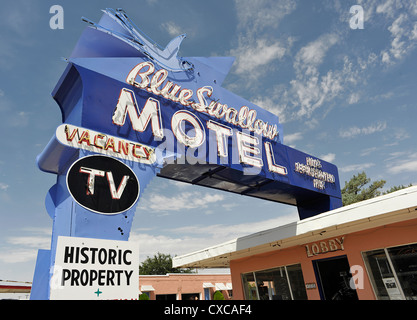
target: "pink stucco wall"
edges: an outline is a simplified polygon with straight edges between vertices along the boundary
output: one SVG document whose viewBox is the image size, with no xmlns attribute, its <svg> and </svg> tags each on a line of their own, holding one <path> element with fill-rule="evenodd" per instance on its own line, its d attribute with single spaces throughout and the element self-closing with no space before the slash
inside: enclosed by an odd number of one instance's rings
<svg viewBox="0 0 417 320">
<path fill-rule="evenodd" d="M 364 289 L 357 289 L 358 298 L 361 300 L 374 300 L 375 296 L 368 277 L 362 256 L 362 252 L 376 249 L 413 243 L 417 243 L 417 219 L 404 222 L 391 224 L 376 228 L 354 233 L 348 233 L 339 237 L 344 237 L 344 250 L 315 255 L 308 257 L 305 244 L 298 246 L 256 255 L 246 258 L 231 261 L 230 265 L 232 277 L 233 291 L 233 299 L 239 300 L 244 298 L 241 276 L 244 273 L 256 271 L 294 264 L 301 264 L 305 284 L 306 283 L 317 283 L 312 261 L 314 260 L 346 255 L 350 266 L 359 265 L 365 270 L 364 275 Z M 320 300 L 319 288 L 307 290 L 308 300 Z M 320 241 L 327 241 L 333 238 L 323 238 L 323 240 L 315 241 L 316 244 L 320 245 Z"/>
<path fill-rule="evenodd" d="M 148 276 L 144 275 L 139 277 L 139 286 L 150 285 L 156 290 L 150 292 L 150 299 L 155 300 L 157 294 L 176 294 L 178 300 L 181 300 L 181 295 L 184 294 L 199 293 L 199 299 L 204 300 L 204 292 L 203 283 L 210 283 L 214 285 L 217 283 L 222 283 L 225 285 L 232 282 L 230 274 L 168 274 L 170 275 L 158 276 Z M 227 300 L 231 299 L 227 290 L 221 291 Z M 210 289 L 211 298 L 216 288 L 210 288 Z"/>
</svg>

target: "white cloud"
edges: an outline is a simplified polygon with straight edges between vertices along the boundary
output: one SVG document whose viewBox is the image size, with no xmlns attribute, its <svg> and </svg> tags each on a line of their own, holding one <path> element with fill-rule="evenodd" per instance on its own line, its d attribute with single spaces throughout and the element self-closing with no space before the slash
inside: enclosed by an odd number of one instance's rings
<svg viewBox="0 0 417 320">
<path fill-rule="evenodd" d="M 295 58 L 294 64 L 294 68 L 300 73 L 308 75 L 317 75 L 317 68 L 323 61 L 326 54 L 329 49 L 340 41 L 339 37 L 335 34 L 325 34 L 321 36 L 316 40 L 311 42 L 299 50 Z"/>
<path fill-rule="evenodd" d="M 378 150 L 378 148 L 376 147 L 369 147 L 371 148 L 367 148 L 363 150 L 362 151 L 360 155 L 363 156 L 368 156 L 372 153 Z"/>
<path fill-rule="evenodd" d="M 181 31 L 181 29 L 175 22 L 169 21 L 170 22 L 166 22 L 161 25 L 163 29 L 167 31 L 169 34 L 170 35 L 174 37 L 178 36 L 184 33 L 184 32 Z"/>
<path fill-rule="evenodd" d="M 309 119 L 317 109 L 324 107 L 331 108 L 331 103 L 334 99 L 343 97 L 343 93 L 352 89 L 352 87 L 357 85 L 359 81 L 364 81 L 362 75 L 366 69 L 353 63 L 347 56 L 343 57 L 341 69 L 329 69 L 326 71 L 321 71 L 321 65 L 325 59 L 325 54 L 330 47 L 337 44 L 339 40 L 337 36 L 328 35 L 321 37 L 317 40 L 300 49 L 293 64 L 296 77 L 289 81 L 289 86 L 282 84 L 277 85 L 264 95 L 256 98 L 253 101 L 260 106 L 276 114 L 280 117 L 280 121 L 283 122 L 305 118 Z M 357 92 L 347 99 L 348 103 L 353 103 L 359 101 L 359 94 Z M 309 47 L 312 52 L 316 52 L 318 56 L 307 54 Z"/>
<path fill-rule="evenodd" d="M 364 170 L 372 167 L 376 165 L 373 163 L 363 163 L 361 164 L 357 164 L 345 166 L 339 167 L 339 170 L 342 172 L 354 172 L 352 171 L 359 172 L 364 171 Z"/>
<path fill-rule="evenodd" d="M 391 158 L 394 161 L 389 161 L 387 165 L 387 169 L 389 173 L 393 174 L 397 174 L 411 172 L 417 172 L 417 153 L 409 154 L 407 157 L 406 155 L 402 153 L 400 158 L 395 159 L 395 157 Z"/>
<path fill-rule="evenodd" d="M 148 233 L 142 233 L 132 230 L 129 240 L 139 242 L 140 246 L 140 260 L 143 261 L 148 256 L 152 256 L 158 252 L 174 255 L 179 255 L 188 253 L 203 249 L 211 246 L 216 245 L 250 234 L 296 221 L 298 217 L 295 209 L 294 212 L 277 218 L 251 223 L 244 223 L 233 225 L 216 224 L 210 225 L 195 225 L 177 228 L 169 230 L 171 236 L 163 235 L 152 235 Z"/>
<path fill-rule="evenodd" d="M 9 126 L 14 127 L 26 127 L 29 123 L 29 117 L 30 113 L 22 111 L 18 111 L 20 112 L 10 113 L 9 116 L 7 118 L 8 121 L 7 122 Z"/>
<path fill-rule="evenodd" d="M 233 225 L 223 225 L 221 224 L 205 226 L 203 225 L 197 225 L 182 227 L 171 230 L 172 232 L 180 234 L 198 234 L 196 235 L 204 234 L 205 237 L 216 239 L 220 238 L 223 241 L 227 241 L 246 235 L 283 225 L 293 222 L 297 219 L 297 214 L 289 214 L 280 217 L 262 221 L 256 222 L 245 223 Z"/>
<path fill-rule="evenodd" d="M 160 194 L 152 194 L 148 199 L 144 199 L 142 207 L 145 207 L 151 209 L 156 212 L 176 211 L 193 209 L 200 208 L 207 208 L 209 204 L 211 204 L 225 200 L 225 195 L 214 193 L 214 194 L 198 192 L 179 192 L 178 194 L 172 197 L 168 197 Z"/>
<path fill-rule="evenodd" d="M 33 33 L 35 28 L 31 27 L 39 22 L 41 17 L 47 17 L 44 19 L 49 19 L 47 10 L 44 15 L 39 14 L 39 5 L 34 2 L 19 0 L 14 1 L 2 1 L 2 10 L 0 10 L 0 27 L 2 31 L 0 35 L 1 48 L 0 53 L 0 68 L 9 70 L 14 66 L 17 61 L 16 57 L 19 57 L 19 52 L 24 51 L 29 51 L 28 48 L 34 45 L 38 41 L 37 37 Z"/>
<path fill-rule="evenodd" d="M 37 255 L 37 250 L 34 248 L 30 249 L 15 248 L 17 249 L 9 250 L 5 249 L 0 252 L 0 260 L 4 263 L 18 263 L 27 262 L 35 260 Z"/>
<path fill-rule="evenodd" d="M 352 93 L 349 98 L 348 103 L 351 104 L 356 104 L 358 101 L 359 103 L 360 95 L 357 93 Z"/>
<path fill-rule="evenodd" d="M 285 101 L 289 100 L 288 99 L 288 92 L 284 86 L 276 85 L 272 90 L 271 94 L 266 94 L 263 91 L 263 95 L 256 97 L 252 100 L 253 103 L 270 112 L 278 116 L 280 123 L 285 123 L 287 116 L 287 105 Z"/>
<path fill-rule="evenodd" d="M 343 83 L 345 80 L 340 72 L 330 70 L 326 75 L 320 77 L 319 74 L 313 75 L 307 78 L 292 80 L 291 83 L 292 88 L 290 88 L 295 99 L 294 101 L 298 109 L 295 114 L 296 118 L 311 117 L 314 111 L 322 106 L 326 101 L 330 101 L 336 97 L 344 88 Z"/>
<path fill-rule="evenodd" d="M 376 12 L 380 14 L 384 14 L 388 16 L 392 16 L 394 11 L 393 5 L 394 5 L 396 1 L 394 0 L 388 0 L 383 3 L 378 5 L 376 8 Z"/>
<path fill-rule="evenodd" d="M 239 46 L 235 49 L 231 50 L 230 55 L 234 56 L 236 57 L 235 68 L 237 74 L 253 78 L 257 78 L 262 71 L 261 67 L 269 66 L 274 60 L 280 60 L 284 55 L 287 49 L 278 41 L 272 42 L 266 39 L 257 39 L 254 43 L 250 41 L 241 40 Z"/>
<path fill-rule="evenodd" d="M 413 30 L 411 32 L 410 39 L 414 40 L 417 39 L 417 21 L 415 24 L 414 22 Z M 416 6 L 417 8 L 417 5 Z"/>
<path fill-rule="evenodd" d="M 7 263 L 18 263 L 31 261 L 35 260 L 37 255 L 38 249 L 50 249 L 51 231 L 44 228 L 26 228 L 19 231 L 21 233 L 26 235 L 18 236 L 7 237 L 6 240 L 7 245 L 3 245 L 0 249 L 0 261 Z"/>
<path fill-rule="evenodd" d="M 388 168 L 388 172 L 394 174 L 404 173 L 409 172 L 417 172 L 417 160 L 410 160 L 406 161 L 402 161 L 396 164 L 395 166 L 391 167 Z"/>
<path fill-rule="evenodd" d="M 414 1 L 403 1 L 391 0 L 383 2 L 371 0 L 357 1 L 365 9 L 365 28 L 387 27 L 391 37 L 377 54 L 371 51 L 362 56 L 346 47 L 345 34 L 336 29 L 320 36 L 303 47 L 295 54 L 293 65 L 296 77 L 289 81 L 288 95 L 284 97 L 274 95 L 270 98 L 282 107 L 280 109 L 286 113 L 282 116 L 287 120 L 298 120 L 304 118 L 311 118 L 316 111 L 324 107 L 328 112 L 333 106 L 333 102 L 337 99 L 343 99 L 344 103 L 353 104 L 358 103 L 362 97 L 367 98 L 358 92 L 358 86 L 366 84 L 366 82 L 373 73 L 370 67 L 377 67 L 381 65 L 391 65 L 403 59 L 409 52 L 417 47 L 417 24 L 415 17 L 417 13 L 417 6 Z M 346 53 L 343 59 L 343 67 L 337 67 L 339 61 L 336 61 L 335 67 L 327 67 L 334 61 L 328 61 L 329 52 L 333 47 L 337 50 L 344 48 Z M 335 11 L 345 18 L 347 18 L 340 4 L 332 6 Z M 341 57 L 335 56 L 338 60 Z"/>
<path fill-rule="evenodd" d="M 32 248 L 48 248 L 50 244 L 50 238 L 51 237 L 39 235 L 41 236 L 29 236 L 9 237 L 7 240 L 8 243 L 13 245 L 14 246 L 22 246 Z"/>
<path fill-rule="evenodd" d="M 273 62 L 281 60 L 287 53 L 293 41 L 291 37 L 284 40 L 279 40 L 275 37 L 265 36 L 265 31 L 270 32 L 278 27 L 282 19 L 294 10 L 296 6 L 295 1 L 283 0 L 276 1 L 260 0 L 235 0 L 235 5 L 238 23 L 237 29 L 238 37 L 238 43 L 236 48 L 231 50 L 228 54 L 237 58 L 234 66 L 236 74 L 245 76 L 247 86 L 251 85 L 250 81 L 254 82 L 262 72 L 267 70 L 266 67 L 273 68 Z"/>
<path fill-rule="evenodd" d="M 388 0 L 383 3 L 378 5 L 376 8 L 376 13 L 384 15 L 387 21 L 392 23 L 388 28 L 388 30 L 391 34 L 391 40 L 390 47 L 381 50 L 381 59 L 382 63 L 389 65 L 401 60 L 403 58 L 412 50 L 416 47 L 417 31 L 417 24 L 415 21 L 415 16 L 417 16 L 417 6 L 414 0 L 403 1 L 393 0 Z"/>
<path fill-rule="evenodd" d="M 405 14 L 401 14 L 393 23 L 388 29 L 391 33 L 394 39 L 393 40 L 392 39 L 390 52 L 392 56 L 396 59 L 401 59 L 402 57 L 406 52 L 407 51 L 407 47 L 406 43 L 403 38 L 404 38 L 406 31 L 403 25 L 407 19 L 407 17 Z"/>
<path fill-rule="evenodd" d="M 378 123 L 370 125 L 371 126 L 360 128 L 355 126 L 347 129 L 342 130 L 342 128 L 339 132 L 339 136 L 343 138 L 353 138 L 360 135 L 367 135 L 383 131 L 387 128 L 387 126 L 386 122 L 378 122 Z"/>
<path fill-rule="evenodd" d="M 284 143 L 287 144 L 292 144 L 297 141 L 303 139 L 302 133 L 300 132 L 296 132 L 298 133 L 295 133 L 287 135 L 284 136 Z"/>
<path fill-rule="evenodd" d="M 141 262 L 146 259 L 147 256 L 152 256 L 158 252 L 174 255 L 181 254 L 197 250 L 195 239 L 188 237 L 172 237 L 165 235 L 153 235 L 146 233 L 141 233 L 136 231 L 132 231 L 129 240 L 139 243 L 139 247 L 140 259 Z"/>
<path fill-rule="evenodd" d="M 36 3 L 27 2 L 23 0 L 16 0 L 8 3 L 4 3 L 2 14 L 0 14 L 0 25 L 4 28 L 6 28 L 16 36 L 25 40 L 29 40 L 29 35 L 34 31 L 29 26 L 37 22 L 42 16 L 37 8 L 39 7 Z M 50 18 L 47 16 L 48 20 Z"/>
<path fill-rule="evenodd" d="M 325 60 L 329 50 L 334 46 L 340 43 L 341 39 L 339 35 L 332 33 L 322 35 L 299 50 L 295 57 L 293 66 L 296 74 L 296 78 L 290 81 L 290 100 L 294 112 L 292 117 L 299 119 L 305 117 L 310 118 L 315 110 L 324 106 L 330 107 L 329 103 L 338 97 L 351 86 L 357 84 L 360 73 L 364 68 L 355 64 L 346 56 L 343 57 L 343 64 L 342 68 L 336 69 L 329 69 L 324 72 L 320 70 L 321 66 Z"/>
<path fill-rule="evenodd" d="M 332 162 L 335 160 L 336 156 L 334 153 L 330 153 L 326 154 L 319 157 L 323 160 L 331 163 Z"/>
<path fill-rule="evenodd" d="M 408 131 L 403 128 L 398 128 L 400 129 L 395 129 L 397 130 L 393 133 L 394 135 L 395 142 L 396 141 L 401 141 L 410 138 L 410 135 Z"/>
<path fill-rule="evenodd" d="M 272 1 L 266 0 L 235 0 L 235 6 L 237 11 L 238 27 L 240 30 L 244 30 L 249 33 L 256 32 L 262 32 L 266 28 L 276 28 L 284 17 L 296 9 L 296 1 L 292 0 L 276 0 Z"/>
<path fill-rule="evenodd" d="M 2 191 L 6 191 L 9 187 L 10 186 L 4 183 L 0 182 L 0 190 Z"/>
</svg>

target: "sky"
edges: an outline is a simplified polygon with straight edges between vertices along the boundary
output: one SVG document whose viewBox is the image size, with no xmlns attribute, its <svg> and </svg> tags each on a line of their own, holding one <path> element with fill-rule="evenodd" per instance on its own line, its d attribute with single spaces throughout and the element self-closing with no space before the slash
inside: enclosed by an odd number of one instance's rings
<svg viewBox="0 0 417 320">
<path fill-rule="evenodd" d="M 49 249 L 53 222 L 45 210 L 44 200 L 49 188 L 55 184 L 56 176 L 39 170 L 35 161 L 61 123 L 61 112 L 50 94 L 66 66 L 64 59 L 68 57 L 86 25 L 81 19 L 82 15 L 98 23 L 104 8 L 123 8 L 142 31 L 163 47 L 176 36 L 186 33 L 187 37 L 181 45 L 180 57 L 234 56 L 236 60 L 222 87 L 278 115 L 284 131 L 284 144 L 333 163 L 338 167 L 341 187 L 354 175 L 364 171 L 372 181 L 383 179 L 387 181 L 384 190 L 397 185 L 417 184 L 417 2 L 410 0 L 335 0 L 298 1 L 294 0 L 219 0 L 203 1 L 179 0 L 95 1 L 3 0 L 0 18 L 0 280 L 32 281 L 38 249 Z M 140 261 L 159 252 L 179 255 L 198 250 L 242 236 L 299 220 L 295 207 L 156 178 L 148 186 L 137 207 L 130 238 L 140 243 Z M 52 29 L 50 7 L 59 4 L 64 10 L 63 29 Z M 359 13 L 349 10 L 354 4 L 363 9 L 363 29 L 357 18 Z"/>
</svg>

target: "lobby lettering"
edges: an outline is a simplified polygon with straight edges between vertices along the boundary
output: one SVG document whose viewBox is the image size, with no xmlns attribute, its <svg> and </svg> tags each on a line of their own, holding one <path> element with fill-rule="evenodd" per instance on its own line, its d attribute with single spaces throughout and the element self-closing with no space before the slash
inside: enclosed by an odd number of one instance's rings
<svg viewBox="0 0 417 320">
<path fill-rule="evenodd" d="M 339 251 L 339 250 L 343 251 L 344 249 L 344 237 L 340 237 L 342 238 L 336 238 L 324 241 L 321 241 L 316 243 L 308 244 L 305 246 L 307 255 L 307 257 L 313 257 L 320 254 L 324 254 L 330 252 Z"/>
</svg>

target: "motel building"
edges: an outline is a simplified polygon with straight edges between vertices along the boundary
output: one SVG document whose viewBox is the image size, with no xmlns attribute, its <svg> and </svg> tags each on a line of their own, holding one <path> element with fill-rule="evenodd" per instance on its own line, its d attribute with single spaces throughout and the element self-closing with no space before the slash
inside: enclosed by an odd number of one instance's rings
<svg viewBox="0 0 417 320">
<path fill-rule="evenodd" d="M 140 294 L 144 293 L 147 294 L 150 300 L 160 300 L 164 301 L 169 300 L 213 300 L 214 293 L 217 291 L 221 292 L 226 300 L 231 300 L 233 296 L 231 277 L 230 273 L 208 273 L 204 274 L 188 273 L 181 274 L 177 273 L 170 273 L 172 274 L 160 275 L 139 275 L 139 284 Z"/>
<path fill-rule="evenodd" d="M 315 216 L 239 238 L 195 252 L 173 258 L 173 267 L 209 268 L 230 268 L 234 300 L 410 300 L 417 299 L 417 185 L 392 193 L 319 214 Z"/>
</svg>

